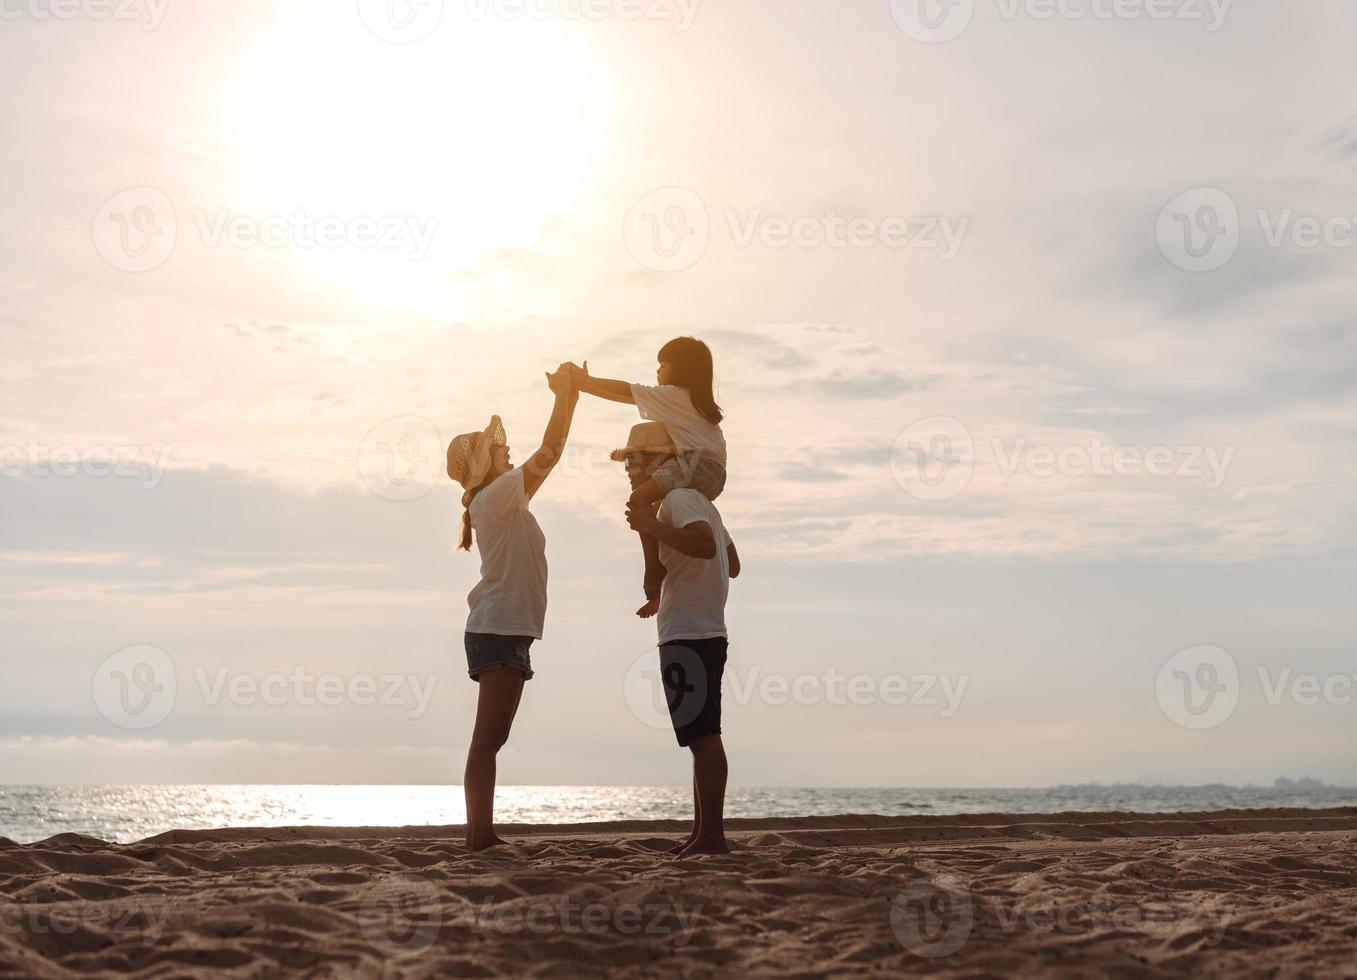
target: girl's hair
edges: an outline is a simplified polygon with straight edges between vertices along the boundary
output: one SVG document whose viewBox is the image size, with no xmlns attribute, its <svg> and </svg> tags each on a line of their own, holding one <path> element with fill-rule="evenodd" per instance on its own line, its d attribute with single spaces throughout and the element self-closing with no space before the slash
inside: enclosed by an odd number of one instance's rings
<svg viewBox="0 0 1357 980">
<path fill-rule="evenodd" d="M 461 521 L 458 550 L 470 551 L 473 543 L 471 519 L 469 509 L 477 494 L 491 484 L 496 477 L 492 467 L 480 485 L 465 492 L 462 499 L 464 510 Z"/>
<path fill-rule="evenodd" d="M 713 386 L 713 360 L 709 347 L 697 338 L 683 336 L 673 339 L 661 347 L 656 358 L 662 362 L 669 362 L 673 370 L 673 383 L 688 390 L 695 409 L 715 426 L 723 421 L 723 412 L 714 399 Z"/>
</svg>

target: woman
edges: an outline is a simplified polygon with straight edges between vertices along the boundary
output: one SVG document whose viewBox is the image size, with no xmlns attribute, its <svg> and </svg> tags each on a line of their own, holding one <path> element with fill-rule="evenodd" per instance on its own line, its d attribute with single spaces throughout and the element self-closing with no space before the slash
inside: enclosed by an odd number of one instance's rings
<svg viewBox="0 0 1357 980">
<path fill-rule="evenodd" d="M 476 718 L 464 776 L 467 818 L 466 841 L 469 850 L 481 850 L 504 842 L 493 830 L 493 807 L 497 752 L 507 741 L 525 681 L 534 676 L 528 650 L 535 639 L 541 639 L 546 607 L 547 568 L 544 536 L 528 505 L 563 453 L 578 396 L 567 364 L 546 377 L 556 400 L 541 446 L 520 468 L 512 468 L 505 433 L 499 416 L 493 416 L 486 430 L 458 435 L 447 449 L 447 474 L 464 487 L 460 548 L 470 551 L 473 535 L 481 557 L 481 579 L 469 594 L 465 644 L 470 678 L 480 684 Z"/>
</svg>

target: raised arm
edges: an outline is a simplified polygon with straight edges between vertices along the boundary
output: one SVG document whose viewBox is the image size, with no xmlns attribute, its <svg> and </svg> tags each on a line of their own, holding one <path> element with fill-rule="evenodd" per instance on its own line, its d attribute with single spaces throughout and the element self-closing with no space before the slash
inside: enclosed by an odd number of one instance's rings
<svg viewBox="0 0 1357 980">
<path fill-rule="evenodd" d="M 555 395 L 554 406 L 544 434 L 541 446 L 524 464 L 524 490 L 527 497 L 531 498 L 563 455 L 579 393 L 571 381 L 571 372 L 568 365 L 562 364 L 556 373 L 547 375 L 548 383 Z"/>
<path fill-rule="evenodd" d="M 624 381 L 591 377 L 588 372 L 587 359 L 581 368 L 574 369 L 575 382 L 580 391 L 611 401 L 630 404 L 634 404 L 630 383 Z"/>
</svg>

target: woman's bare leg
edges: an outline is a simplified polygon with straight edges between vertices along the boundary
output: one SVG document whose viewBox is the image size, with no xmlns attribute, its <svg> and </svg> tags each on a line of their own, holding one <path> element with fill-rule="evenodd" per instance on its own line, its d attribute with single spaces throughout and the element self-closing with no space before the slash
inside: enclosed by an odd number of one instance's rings
<svg viewBox="0 0 1357 980">
<path fill-rule="evenodd" d="M 464 781 L 467 819 L 466 828 L 466 843 L 470 850 L 481 850 L 504 842 L 494 832 L 493 815 L 498 750 L 507 742 L 524 686 L 524 674 L 516 668 L 497 668 L 480 674 L 477 713 L 467 759 Z"/>
</svg>

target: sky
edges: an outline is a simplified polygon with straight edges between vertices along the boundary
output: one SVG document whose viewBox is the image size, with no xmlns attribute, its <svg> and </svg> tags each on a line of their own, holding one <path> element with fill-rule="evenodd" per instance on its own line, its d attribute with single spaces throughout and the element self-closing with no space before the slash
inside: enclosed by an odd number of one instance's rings
<svg viewBox="0 0 1357 980">
<path fill-rule="evenodd" d="M 543 371 L 586 358 L 594 374 L 648 382 L 662 342 L 689 333 L 712 345 L 730 455 L 728 489 L 718 502 L 745 565 L 731 592 L 724 728 L 734 785 L 1017 786 L 1123 781 L 1269 783 L 1282 774 L 1357 785 L 1353 482 L 1357 472 L 1357 330 L 1352 323 L 1357 121 L 1349 43 L 1357 11 L 1333 2 L 1012 0 L 708 3 L 703 0 L 235 2 L 13 0 L 0 12 L 0 613 L 0 782 L 458 782 L 475 707 L 460 639 L 477 560 L 454 551 L 460 492 L 441 473 L 445 442 L 501 414 L 517 460 L 535 449 L 551 407 Z M 688 765 L 653 702 L 654 624 L 639 621 L 640 553 L 622 518 L 626 478 L 606 457 L 636 419 L 632 408 L 582 398 L 566 458 L 532 505 L 548 539 L 551 607 L 499 779 L 522 784 L 686 784 Z"/>
</svg>

